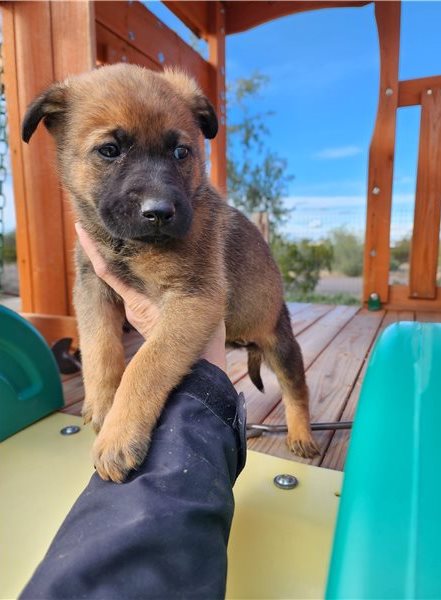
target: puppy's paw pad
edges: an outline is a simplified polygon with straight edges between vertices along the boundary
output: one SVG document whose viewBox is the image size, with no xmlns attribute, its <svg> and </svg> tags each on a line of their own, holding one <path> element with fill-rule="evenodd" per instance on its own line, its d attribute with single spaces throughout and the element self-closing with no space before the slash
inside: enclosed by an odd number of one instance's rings
<svg viewBox="0 0 441 600">
<path fill-rule="evenodd" d="M 315 442 L 312 438 L 304 439 L 299 438 L 295 439 L 289 436 L 287 438 L 287 444 L 290 450 L 295 454 L 303 458 L 313 458 L 321 453 L 319 448 Z"/>
</svg>

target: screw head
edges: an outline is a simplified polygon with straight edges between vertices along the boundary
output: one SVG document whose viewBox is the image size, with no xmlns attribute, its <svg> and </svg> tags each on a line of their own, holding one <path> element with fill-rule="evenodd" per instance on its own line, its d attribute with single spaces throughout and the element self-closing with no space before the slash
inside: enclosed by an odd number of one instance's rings
<svg viewBox="0 0 441 600">
<path fill-rule="evenodd" d="M 433 94 L 433 90 L 432 89 L 428 89 L 426 92 L 427 95 L 431 95 Z"/>
<path fill-rule="evenodd" d="M 299 484 L 298 479 L 294 475 L 286 474 L 280 474 L 275 476 L 273 481 L 276 487 L 282 489 L 287 490 L 295 488 Z"/>
<path fill-rule="evenodd" d="M 70 425 L 65 427 L 60 430 L 60 434 L 62 435 L 69 436 L 77 433 L 82 429 L 78 426 L 76 425 Z"/>
<path fill-rule="evenodd" d="M 372 194 L 375 195 L 379 195 L 380 193 L 380 188 L 378 186 L 374 186 L 372 190 Z"/>
<path fill-rule="evenodd" d="M 393 94 L 393 89 L 389 87 L 387 89 L 386 87 L 385 94 L 387 96 L 392 96 Z"/>
<path fill-rule="evenodd" d="M 375 249 L 372 249 L 369 253 L 369 254 L 371 257 L 375 257 L 377 254 Z"/>
<path fill-rule="evenodd" d="M 128 33 L 128 37 L 131 41 L 135 40 L 136 36 L 134 32 L 133 31 L 129 31 Z"/>
</svg>

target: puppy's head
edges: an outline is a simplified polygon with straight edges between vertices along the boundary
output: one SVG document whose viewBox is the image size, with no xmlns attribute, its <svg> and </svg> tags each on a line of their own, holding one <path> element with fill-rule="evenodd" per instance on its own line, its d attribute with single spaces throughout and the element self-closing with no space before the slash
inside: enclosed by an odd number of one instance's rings
<svg viewBox="0 0 441 600">
<path fill-rule="evenodd" d="M 56 139 L 61 178 L 82 212 L 101 222 L 113 237 L 138 240 L 146 242 L 185 237 L 192 222 L 194 193 L 205 177 L 203 160 L 200 149 L 200 131 L 211 140 L 217 133 L 217 119 L 213 108 L 192 79 L 177 71 L 167 71 L 160 74 L 132 65 L 121 64 L 102 68 L 51 86 L 29 106 L 23 122 L 22 136 L 24 141 L 28 142 L 41 120 Z"/>
</svg>

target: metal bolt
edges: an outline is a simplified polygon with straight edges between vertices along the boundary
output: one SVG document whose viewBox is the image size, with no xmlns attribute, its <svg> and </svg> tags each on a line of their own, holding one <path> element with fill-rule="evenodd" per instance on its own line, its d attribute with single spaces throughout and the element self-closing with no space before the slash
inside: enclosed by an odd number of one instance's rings
<svg viewBox="0 0 441 600">
<path fill-rule="evenodd" d="M 224 116 L 221 116 L 221 125 L 225 125 L 226 124 L 226 120 Z"/>
<path fill-rule="evenodd" d="M 393 95 L 393 89 L 389 87 L 387 89 L 386 87 L 385 94 L 386 96 L 390 96 Z"/>
<path fill-rule="evenodd" d="M 380 188 L 378 186 L 374 186 L 372 190 L 372 194 L 375 195 L 379 195 L 380 193 Z"/>
<path fill-rule="evenodd" d="M 165 59 L 165 57 L 163 53 L 161 52 L 160 51 L 157 55 L 157 57 L 160 62 L 160 63 L 164 63 Z"/>
<path fill-rule="evenodd" d="M 225 75 L 225 68 L 222 66 L 220 69 L 221 75 Z"/>
<path fill-rule="evenodd" d="M 432 95 L 433 93 L 432 89 L 429 89 L 426 91 L 427 95 Z"/>
<path fill-rule="evenodd" d="M 371 257 L 375 257 L 377 254 L 375 249 L 372 249 L 369 253 L 369 254 Z"/>
<path fill-rule="evenodd" d="M 273 481 L 276 487 L 287 490 L 295 488 L 299 484 L 298 479 L 294 475 L 286 474 L 280 474 L 275 476 Z"/>
<path fill-rule="evenodd" d="M 133 31 L 129 31 L 128 36 L 129 40 L 133 41 L 134 39 L 135 41 L 136 36 L 134 32 Z"/>
<path fill-rule="evenodd" d="M 370 297 L 371 300 L 377 301 L 379 298 L 379 297 L 378 293 L 374 292 L 372 293 L 371 293 L 369 297 Z"/>
<path fill-rule="evenodd" d="M 124 62 L 127 62 L 128 60 L 126 55 L 122 55 L 121 59 L 123 63 Z"/>
<path fill-rule="evenodd" d="M 65 427 L 60 430 L 60 434 L 63 435 L 67 436 L 72 435 L 78 433 L 81 429 L 79 426 L 75 425 L 70 425 Z"/>
</svg>

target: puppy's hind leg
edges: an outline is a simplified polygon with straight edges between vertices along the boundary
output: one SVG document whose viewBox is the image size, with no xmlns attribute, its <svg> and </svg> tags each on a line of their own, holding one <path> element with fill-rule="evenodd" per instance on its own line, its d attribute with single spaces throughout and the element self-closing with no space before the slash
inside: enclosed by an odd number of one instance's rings
<svg viewBox="0 0 441 600">
<path fill-rule="evenodd" d="M 300 347 L 293 335 L 288 310 L 284 303 L 279 317 L 274 334 L 271 339 L 267 341 L 263 348 L 265 359 L 277 376 L 282 389 L 288 430 L 287 441 L 288 447 L 296 454 L 302 457 L 311 458 L 320 453 L 311 433 L 309 411 L 309 394 L 306 382 L 303 360 Z"/>
</svg>

